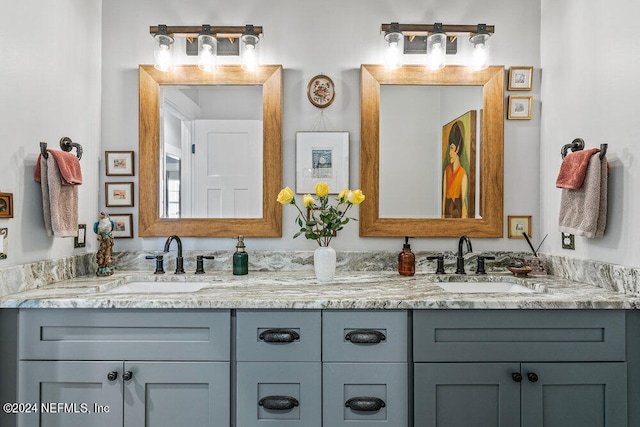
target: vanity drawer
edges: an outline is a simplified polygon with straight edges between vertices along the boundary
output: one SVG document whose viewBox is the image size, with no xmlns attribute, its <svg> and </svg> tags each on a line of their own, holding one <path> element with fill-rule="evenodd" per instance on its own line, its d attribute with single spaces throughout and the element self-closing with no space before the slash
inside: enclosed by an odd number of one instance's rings
<svg viewBox="0 0 640 427">
<path fill-rule="evenodd" d="M 408 358 L 408 317 L 406 311 L 354 311 L 337 310 L 323 312 L 323 361 L 328 362 L 406 362 Z"/>
<path fill-rule="evenodd" d="M 255 427 L 267 425 L 281 425 L 305 427 L 318 427 L 322 425 L 321 417 L 322 397 L 321 384 L 322 370 L 320 362 L 237 362 L 237 399 L 236 403 L 237 419 L 237 425 L 244 427 Z"/>
<path fill-rule="evenodd" d="M 323 419 L 325 425 L 335 427 L 358 425 L 370 425 L 396 427 L 408 427 L 408 413 L 409 409 L 408 390 L 408 379 L 407 363 L 324 363 L 323 368 Z"/>
<path fill-rule="evenodd" d="M 315 310 L 274 311 L 251 310 L 238 310 L 236 322 L 237 330 L 237 361 L 321 361 L 321 311 Z"/>
<path fill-rule="evenodd" d="M 515 361 L 623 361 L 625 357 L 625 316 L 623 310 L 417 310 L 413 312 L 414 325 L 413 332 L 414 358 L 415 362 L 440 361 L 452 362 L 475 361 L 496 361 L 500 362 Z"/>
<path fill-rule="evenodd" d="M 101 309 L 26 309 L 19 312 L 19 357 L 23 360 L 159 360 L 230 361 L 230 310 L 133 310 L 119 309 L 115 310 Z"/>
</svg>

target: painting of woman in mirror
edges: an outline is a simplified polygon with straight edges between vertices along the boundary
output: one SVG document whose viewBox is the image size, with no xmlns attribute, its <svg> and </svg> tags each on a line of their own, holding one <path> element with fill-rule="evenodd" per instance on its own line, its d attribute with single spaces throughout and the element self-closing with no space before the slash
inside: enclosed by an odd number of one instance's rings
<svg viewBox="0 0 640 427">
<path fill-rule="evenodd" d="M 442 216 L 444 218 L 475 218 L 475 150 L 476 128 L 476 111 L 471 110 L 443 126 L 442 150 L 443 160 Z"/>
</svg>

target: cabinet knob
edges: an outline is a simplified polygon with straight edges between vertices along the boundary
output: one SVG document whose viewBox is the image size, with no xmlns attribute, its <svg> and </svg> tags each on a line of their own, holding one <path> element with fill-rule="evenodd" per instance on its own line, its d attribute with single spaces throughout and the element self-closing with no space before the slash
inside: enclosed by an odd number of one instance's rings
<svg viewBox="0 0 640 427">
<path fill-rule="evenodd" d="M 107 375 L 108 382 L 109 381 L 114 381 L 116 380 L 118 375 L 117 371 L 110 371 Z"/>
<path fill-rule="evenodd" d="M 270 329 L 260 333 L 259 338 L 266 342 L 292 342 L 299 339 L 300 335 L 296 331 L 288 329 Z"/>
<path fill-rule="evenodd" d="M 375 330 L 367 330 L 360 329 L 351 331 L 346 334 L 345 339 L 354 343 L 363 343 L 376 344 L 382 341 L 386 340 L 386 336 L 382 332 Z"/>
<path fill-rule="evenodd" d="M 528 380 L 531 382 L 537 382 L 538 380 L 539 379 L 537 374 L 532 372 L 531 372 L 527 374 Z"/>
<path fill-rule="evenodd" d="M 345 406 L 355 411 L 366 411 L 371 412 L 378 411 L 386 406 L 386 403 L 382 399 L 375 397 L 353 397 L 345 402 Z"/>
<path fill-rule="evenodd" d="M 300 406 L 298 400 L 293 397 L 289 396 L 266 396 L 259 400 L 258 404 L 266 409 L 273 410 L 289 410 L 295 407 Z"/>
<path fill-rule="evenodd" d="M 128 381 L 132 379 L 133 375 L 132 371 L 125 371 L 123 374 L 123 379 L 126 381 Z"/>
<path fill-rule="evenodd" d="M 518 382 L 518 383 L 522 381 L 523 377 L 522 377 L 521 373 L 517 372 L 513 372 L 515 373 L 512 373 L 512 377 L 513 381 Z"/>
</svg>

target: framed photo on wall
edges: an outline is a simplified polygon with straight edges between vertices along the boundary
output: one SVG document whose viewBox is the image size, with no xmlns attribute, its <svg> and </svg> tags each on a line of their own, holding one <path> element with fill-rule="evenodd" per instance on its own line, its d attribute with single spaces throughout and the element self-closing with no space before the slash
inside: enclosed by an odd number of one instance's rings
<svg viewBox="0 0 640 427">
<path fill-rule="evenodd" d="M 508 216 L 508 238 L 524 238 L 523 233 L 525 231 L 530 238 L 532 231 L 531 221 L 533 216 Z"/>
<path fill-rule="evenodd" d="M 8 246 L 8 228 L 0 228 L 0 259 L 5 259 L 7 258 Z"/>
<path fill-rule="evenodd" d="M 332 104 L 335 97 L 335 85 L 330 77 L 323 75 L 317 75 L 312 77 L 307 86 L 307 95 L 310 102 L 315 106 L 319 108 L 325 108 Z"/>
<path fill-rule="evenodd" d="M 13 193 L 0 193 L 0 218 L 13 218 Z"/>
<path fill-rule="evenodd" d="M 114 223 L 114 228 L 112 232 L 114 238 L 133 238 L 133 214 L 110 214 L 110 218 Z"/>
<path fill-rule="evenodd" d="M 508 90 L 513 91 L 528 91 L 532 89 L 533 73 L 533 66 L 515 66 L 509 68 L 508 86 Z"/>
<path fill-rule="evenodd" d="M 508 96 L 508 114 L 507 118 L 510 120 L 530 120 L 532 117 L 532 108 L 533 96 Z"/>
<path fill-rule="evenodd" d="M 106 175 L 109 176 L 134 176 L 134 151 L 105 151 Z"/>
<path fill-rule="evenodd" d="M 297 132 L 296 137 L 296 194 L 314 194 L 316 182 L 328 182 L 330 194 L 337 194 L 349 185 L 349 132 Z"/>
<path fill-rule="evenodd" d="M 133 182 L 109 182 L 105 184 L 105 189 L 106 207 L 134 207 L 134 196 L 133 192 L 134 184 Z"/>
</svg>

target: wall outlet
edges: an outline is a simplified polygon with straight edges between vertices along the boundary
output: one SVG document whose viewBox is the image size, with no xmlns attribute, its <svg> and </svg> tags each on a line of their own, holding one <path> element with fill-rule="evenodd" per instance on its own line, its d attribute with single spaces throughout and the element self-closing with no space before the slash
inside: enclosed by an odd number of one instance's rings
<svg viewBox="0 0 640 427">
<path fill-rule="evenodd" d="M 562 235 L 562 248 L 564 249 L 575 250 L 575 236 L 572 234 L 563 232 Z"/>
</svg>

